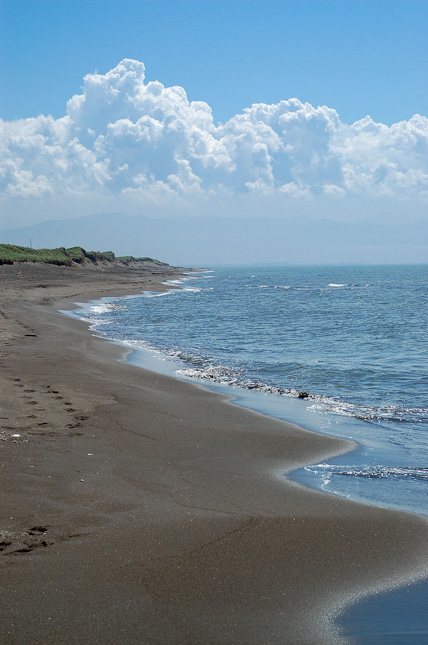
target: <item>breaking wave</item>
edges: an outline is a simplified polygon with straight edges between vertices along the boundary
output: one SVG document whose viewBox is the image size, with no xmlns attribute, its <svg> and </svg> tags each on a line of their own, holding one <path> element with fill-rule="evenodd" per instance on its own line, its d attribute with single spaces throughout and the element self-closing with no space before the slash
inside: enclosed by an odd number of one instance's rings
<svg viewBox="0 0 428 645">
<path fill-rule="evenodd" d="M 423 480 L 428 480 L 428 467 L 414 467 L 406 466 L 398 467 L 376 466 L 347 466 L 323 464 L 312 465 L 304 468 L 307 472 L 329 478 L 331 475 L 360 477 L 368 479 L 382 479 L 393 478 L 398 479 L 407 478 L 411 478 Z"/>
</svg>

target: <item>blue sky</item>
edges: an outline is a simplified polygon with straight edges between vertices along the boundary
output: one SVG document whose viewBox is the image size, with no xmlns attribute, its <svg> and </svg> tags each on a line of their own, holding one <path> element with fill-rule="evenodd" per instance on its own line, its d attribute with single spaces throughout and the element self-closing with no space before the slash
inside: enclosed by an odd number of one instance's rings
<svg viewBox="0 0 428 645">
<path fill-rule="evenodd" d="M 148 79 L 159 79 L 166 85 L 179 85 L 185 88 L 190 99 L 205 100 L 212 106 L 215 121 L 224 121 L 254 102 L 276 103 L 280 100 L 295 97 L 313 104 L 334 107 L 344 122 L 351 123 L 369 114 L 373 119 L 387 124 L 409 118 L 415 113 L 428 114 L 428 48 L 426 44 L 428 29 L 428 2 L 424 0 L 243 0 L 29 0 L 0 0 L 1 34 L 0 45 L 1 77 L 0 116 L 7 120 L 50 113 L 57 117 L 64 115 L 66 102 L 72 94 L 79 93 L 84 74 L 96 71 L 105 73 L 125 57 L 145 62 Z"/>
<path fill-rule="evenodd" d="M 117 213 L 129 224 L 129 216 L 155 221 L 182 220 L 184 230 L 194 232 L 181 239 L 179 255 L 165 259 L 182 264 L 201 263 L 201 248 L 209 263 L 215 263 L 231 219 L 234 231 L 246 229 L 247 249 L 240 254 L 243 263 L 269 261 L 275 248 L 275 261 L 287 261 L 291 254 L 305 262 L 318 261 L 428 261 L 427 219 L 428 207 L 428 46 L 428 0 L 139 0 L 0 0 L 0 230 L 33 226 L 45 221 Z M 177 246 L 166 236 L 173 227 L 164 224 L 166 254 Z M 129 253 L 151 255 L 150 249 L 136 249 L 130 232 Z M 233 245 L 221 247 L 224 262 L 237 253 Z M 105 235 L 102 247 L 115 249 L 115 234 Z M 261 229 L 270 233 L 261 246 L 256 243 Z M 65 228 L 55 244 L 67 245 Z M 281 223 L 264 227 L 264 217 Z M 126 236 L 122 236 L 121 254 L 126 254 Z M 335 238 L 335 223 L 340 226 L 341 236 Z M 39 246 L 49 243 L 41 234 Z"/>
</svg>

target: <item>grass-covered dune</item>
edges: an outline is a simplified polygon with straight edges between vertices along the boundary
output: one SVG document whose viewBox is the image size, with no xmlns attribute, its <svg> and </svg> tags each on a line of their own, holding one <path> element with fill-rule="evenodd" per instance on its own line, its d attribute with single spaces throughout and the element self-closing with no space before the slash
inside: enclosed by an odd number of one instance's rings
<svg viewBox="0 0 428 645">
<path fill-rule="evenodd" d="M 0 244 L 0 264 L 12 264 L 16 262 L 33 262 L 60 265 L 63 266 L 73 266 L 77 265 L 86 266 L 96 265 L 137 266 L 140 264 L 154 264 L 158 266 L 167 266 L 166 264 L 155 259 L 147 257 L 138 257 L 130 256 L 116 257 L 112 251 L 106 251 L 102 252 L 94 251 L 87 251 L 81 247 L 77 246 L 69 248 L 61 247 L 53 249 L 38 249 L 8 244 Z"/>
</svg>

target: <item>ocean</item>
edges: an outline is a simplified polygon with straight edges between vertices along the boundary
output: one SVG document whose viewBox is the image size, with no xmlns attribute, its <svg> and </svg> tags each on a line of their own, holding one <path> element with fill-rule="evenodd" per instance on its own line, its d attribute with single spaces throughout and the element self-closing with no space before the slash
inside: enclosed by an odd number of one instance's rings
<svg viewBox="0 0 428 645">
<path fill-rule="evenodd" d="M 326 462 L 314 464 L 294 473 L 294 478 L 308 486 L 369 503 L 428 515 L 428 265 L 414 266 L 250 267 L 209 269 L 169 283 L 170 289 L 162 294 L 148 292 L 138 296 L 105 299 L 79 308 L 78 315 L 88 321 L 95 332 L 134 349 L 128 361 L 184 378 L 196 380 L 234 396 L 239 403 L 277 417 L 297 423 L 308 429 L 354 440 L 356 450 Z"/>
<path fill-rule="evenodd" d="M 353 440 L 356 448 L 343 455 L 293 472 L 292 479 L 307 486 L 370 504 L 428 515 L 428 265 L 400 266 L 210 267 L 169 282 L 166 293 L 147 292 L 136 296 L 108 298 L 80 306 L 74 314 L 89 323 L 93 332 L 132 349 L 127 362 L 195 382 L 233 396 L 236 403 L 297 424 L 310 430 Z M 392 643 L 417 643 L 428 637 L 426 613 L 427 583 L 404 590 L 361 606 L 348 613 L 344 630 L 360 642 Z M 392 634 L 390 609 L 393 598 L 396 607 L 411 607 Z M 376 642 L 363 614 L 372 608 L 377 631 Z M 361 630 L 362 624 L 369 629 L 367 640 Z"/>
</svg>

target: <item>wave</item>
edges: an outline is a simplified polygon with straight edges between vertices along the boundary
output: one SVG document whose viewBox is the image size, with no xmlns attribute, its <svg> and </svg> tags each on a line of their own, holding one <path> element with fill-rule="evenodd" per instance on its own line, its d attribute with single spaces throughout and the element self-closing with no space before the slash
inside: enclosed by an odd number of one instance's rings
<svg viewBox="0 0 428 645">
<path fill-rule="evenodd" d="M 97 315 L 105 313 L 109 313 L 126 309 L 126 304 L 121 304 L 105 302 L 100 302 L 89 307 L 90 314 L 95 314 Z"/>
<path fill-rule="evenodd" d="M 178 376 L 210 382 L 280 396 L 305 399 L 308 405 L 307 409 L 322 414 L 332 414 L 355 418 L 367 423 L 379 425 L 391 423 L 400 424 L 428 424 L 428 408 L 390 405 L 375 407 L 338 399 L 329 396 L 295 388 L 278 385 L 252 378 L 243 367 L 234 367 L 215 363 L 212 357 L 201 355 L 200 350 L 160 347 L 140 339 L 124 339 L 120 332 L 116 335 L 113 329 L 103 329 L 104 325 L 109 326 L 109 320 L 102 315 L 128 308 L 125 304 L 111 303 L 98 303 L 90 308 L 89 315 L 85 319 L 89 324 L 91 330 L 133 349 L 147 349 L 163 360 L 173 359 L 183 364 L 174 370 Z M 175 291 L 165 292 L 145 292 L 145 296 L 151 298 L 165 296 Z"/>
<path fill-rule="evenodd" d="M 183 278 L 181 279 L 173 280 L 169 280 L 159 283 L 161 284 L 168 287 L 172 287 L 174 289 L 182 289 L 182 286 L 185 281 L 189 279 L 190 278 Z"/>
<path fill-rule="evenodd" d="M 189 349 L 184 351 L 176 347 L 167 347 L 169 340 L 155 342 L 155 347 L 141 340 L 125 340 L 120 319 L 117 327 L 109 325 L 108 315 L 128 307 L 122 302 L 99 302 L 92 305 L 87 319 L 91 329 L 114 340 L 136 349 L 148 349 L 160 358 L 177 360 L 181 363 L 175 371 L 177 375 L 265 393 L 303 399 L 307 399 L 307 408 L 321 414 L 333 414 L 355 418 L 367 423 L 387 426 L 389 421 L 397 424 L 408 423 L 428 423 L 428 408 L 420 406 L 416 407 L 418 401 L 414 400 L 414 408 L 407 406 L 381 405 L 379 400 L 378 405 L 366 405 L 362 402 L 355 402 L 299 389 L 298 379 L 304 380 L 304 365 L 290 363 L 275 374 L 269 369 L 263 377 L 263 366 L 252 372 L 245 367 L 238 367 L 219 364 L 222 360 L 208 355 L 200 355 L 205 351 L 200 348 Z M 171 280 L 163 283 L 172 288 L 162 292 L 144 292 L 145 298 L 158 298 L 185 291 L 196 293 L 212 289 L 192 286 L 193 277 Z M 313 289 L 309 286 L 291 287 L 286 284 L 259 284 L 265 281 L 259 277 L 255 284 L 245 285 L 252 288 L 277 289 Z M 345 287 L 349 284 L 330 282 L 328 287 Z M 319 390 L 323 390 L 323 383 L 320 378 Z M 321 375 L 324 381 L 328 385 L 327 377 Z M 297 387 L 286 387 L 295 383 Z"/>
<path fill-rule="evenodd" d="M 283 289 L 288 290 L 294 288 L 289 285 L 273 285 L 265 284 L 259 285 L 249 284 L 245 284 L 246 289 L 247 288 L 256 289 Z"/>
<path fill-rule="evenodd" d="M 143 292 L 143 295 L 148 298 L 152 298 L 168 296 L 172 294 L 174 292 L 170 290 L 167 291 L 163 292 L 153 292 L 147 291 Z"/>
<path fill-rule="evenodd" d="M 308 290 L 317 292 L 326 290 L 328 288 L 342 288 L 349 287 L 353 289 L 366 288 L 371 286 L 367 284 L 363 286 L 359 285 L 351 285 L 347 283 L 336 283 L 332 282 L 327 284 L 327 286 L 313 285 L 307 285 L 303 284 L 290 286 L 291 285 L 267 284 L 245 284 L 245 287 L 255 289 L 253 288 L 264 289 L 293 289 L 297 291 L 308 291 Z"/>
<path fill-rule="evenodd" d="M 333 413 L 356 418 L 362 421 L 377 423 L 381 422 L 412 423 L 416 421 L 423 423 L 428 423 L 428 409 L 422 408 L 412 408 L 403 406 L 391 405 L 387 405 L 379 407 L 374 407 L 345 401 L 322 395 L 308 395 L 314 402 L 309 408 L 320 413 Z"/>
<path fill-rule="evenodd" d="M 243 368 L 233 368 L 214 364 L 207 359 L 177 350 L 167 352 L 169 357 L 179 359 L 191 364 L 193 366 L 180 368 L 175 371 L 177 375 L 209 381 L 217 383 L 265 393 L 304 399 L 310 399 L 317 397 L 309 392 L 292 388 L 285 388 L 250 379 L 245 377 L 245 372 Z"/>
<path fill-rule="evenodd" d="M 248 378 L 243 368 L 232 368 L 227 366 L 214 364 L 211 359 L 178 350 L 171 350 L 166 352 L 170 358 L 178 359 L 190 365 L 176 370 L 177 375 L 245 389 L 282 396 L 304 399 L 310 403 L 307 409 L 326 414 L 336 414 L 355 418 L 365 422 L 378 423 L 386 422 L 407 423 L 413 423 L 417 421 L 421 423 L 428 423 L 428 409 L 422 408 L 412 408 L 390 405 L 382 407 L 371 407 L 336 399 L 331 397 L 293 388 L 283 387 Z"/>
<path fill-rule="evenodd" d="M 325 479 L 326 476 L 337 475 L 379 479 L 396 478 L 408 478 L 428 480 L 428 468 L 424 467 L 400 466 L 402 467 L 372 466 L 346 466 L 323 464 L 312 465 L 305 467 L 305 470 L 314 474 L 322 475 Z"/>
</svg>

